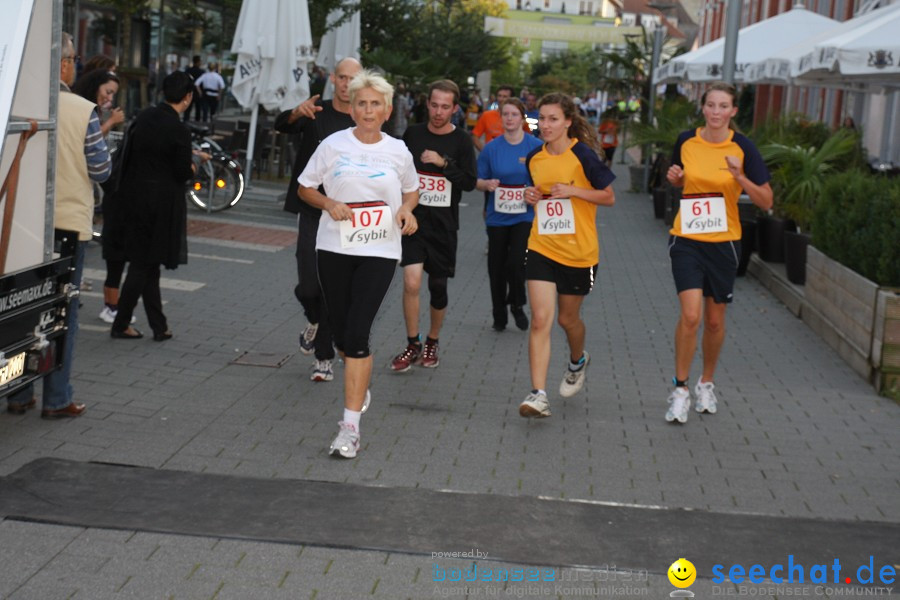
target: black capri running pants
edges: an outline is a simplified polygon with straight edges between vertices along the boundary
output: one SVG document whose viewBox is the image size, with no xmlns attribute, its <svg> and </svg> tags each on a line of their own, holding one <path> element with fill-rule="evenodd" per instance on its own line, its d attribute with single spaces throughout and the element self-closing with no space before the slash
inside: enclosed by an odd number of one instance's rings
<svg viewBox="0 0 900 600">
<path fill-rule="evenodd" d="M 369 344 L 370 332 L 375 318 L 390 285 L 397 266 L 397 260 L 380 257 L 346 255 L 327 251 L 319 250 L 317 254 L 318 276 L 326 306 L 335 346 L 349 358 L 365 358 L 371 355 Z"/>
</svg>

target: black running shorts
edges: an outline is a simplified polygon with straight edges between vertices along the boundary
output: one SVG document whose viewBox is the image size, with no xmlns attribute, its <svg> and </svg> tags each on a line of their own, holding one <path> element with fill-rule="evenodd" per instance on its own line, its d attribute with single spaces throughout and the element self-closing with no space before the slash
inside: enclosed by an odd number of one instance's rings
<svg viewBox="0 0 900 600">
<path fill-rule="evenodd" d="M 558 294 L 567 295 L 577 295 L 586 296 L 591 290 L 595 281 L 598 264 L 591 267 L 573 267 L 562 264 L 528 248 L 525 259 L 525 272 L 526 280 L 550 281 L 556 284 Z"/>
<path fill-rule="evenodd" d="M 423 264 L 425 273 L 437 277 L 454 277 L 457 251 L 457 232 L 427 227 L 423 227 L 411 235 L 402 237 L 402 258 L 399 266 L 403 267 L 414 264 Z"/>
<path fill-rule="evenodd" d="M 703 289 L 703 297 L 712 297 L 716 303 L 732 303 L 734 286 L 739 258 L 741 252 L 740 241 L 716 242 L 702 242 L 678 236 L 669 236 L 669 251 L 673 276 L 678 293 L 691 289 Z"/>
</svg>

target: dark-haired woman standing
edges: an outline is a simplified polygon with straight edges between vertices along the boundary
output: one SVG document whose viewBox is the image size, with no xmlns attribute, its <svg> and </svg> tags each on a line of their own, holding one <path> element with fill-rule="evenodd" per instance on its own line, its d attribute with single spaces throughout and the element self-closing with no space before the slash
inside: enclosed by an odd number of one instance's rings
<svg viewBox="0 0 900 600">
<path fill-rule="evenodd" d="M 669 252 L 681 309 L 675 332 L 675 365 L 674 388 L 668 399 L 667 421 L 686 423 L 691 401 L 688 381 L 691 364 L 696 350 L 698 330 L 703 319 L 703 371 L 695 386 L 697 412 L 715 413 L 717 409 L 713 378 L 725 334 L 726 305 L 731 302 L 740 252 L 741 227 L 738 211 L 738 199 L 743 189 L 757 207 L 763 210 L 771 209 L 773 197 L 768 171 L 758 151 L 751 141 L 731 127 L 731 120 L 737 113 L 735 88 L 719 82 L 710 86 L 701 99 L 705 126 L 679 134 L 667 178 L 672 185 L 684 188 L 679 212 L 670 231 Z"/>
<path fill-rule="evenodd" d="M 585 350 L 585 326 L 579 313 L 584 298 L 592 289 L 599 259 L 599 244 L 596 226 L 596 206 L 612 206 L 616 200 L 611 185 L 615 177 L 598 156 L 599 145 L 593 128 L 581 115 L 570 97 L 563 94 L 548 94 L 539 101 L 539 127 L 544 144 L 529 154 L 526 163 L 533 185 L 525 190 L 525 201 L 536 208 L 526 256 L 526 275 L 532 318 L 529 340 L 529 355 L 532 389 L 518 409 L 522 417 L 547 417 L 551 414 L 545 386 L 550 357 L 550 335 L 557 304 L 559 311 L 558 322 L 565 332 L 569 347 L 569 364 L 559 388 L 561 397 L 570 397 L 582 389 L 590 357 Z"/>
<path fill-rule="evenodd" d="M 194 170 L 190 132 L 179 117 L 191 104 L 194 86 L 192 78 L 184 71 L 176 71 L 163 80 L 164 103 L 143 110 L 138 116 L 130 133 L 130 149 L 119 190 L 123 199 L 126 237 L 125 257 L 130 264 L 122 289 L 117 313 L 111 329 L 111 338 L 134 339 L 144 336 L 129 324 L 138 299 L 142 297 L 154 341 L 163 341 L 172 337 L 162 306 L 160 291 L 160 265 L 172 270 L 187 261 L 185 186 Z M 201 153 L 201 159 L 208 159 L 209 155 Z"/>
</svg>

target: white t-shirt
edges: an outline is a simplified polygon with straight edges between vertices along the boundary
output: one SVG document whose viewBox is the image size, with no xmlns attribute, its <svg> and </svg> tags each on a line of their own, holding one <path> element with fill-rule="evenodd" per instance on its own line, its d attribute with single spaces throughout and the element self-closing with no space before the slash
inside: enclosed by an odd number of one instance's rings
<svg viewBox="0 0 900 600">
<path fill-rule="evenodd" d="M 380 237 L 384 224 L 382 217 L 389 218 L 383 204 L 389 209 L 389 217 L 392 221 L 402 205 L 402 194 L 419 190 L 419 184 L 412 156 L 402 141 L 382 133 L 382 140 L 373 144 L 366 144 L 358 140 L 353 133 L 355 127 L 333 133 L 321 142 L 298 178 L 300 185 L 308 187 L 324 186 L 325 195 L 331 199 L 349 204 L 368 214 L 360 215 L 359 230 L 364 224 L 375 228 L 376 222 L 381 228 L 375 232 Z M 317 233 L 316 249 L 357 256 L 375 256 L 401 260 L 401 232 L 394 222 L 392 234 L 383 241 L 361 243 L 358 235 L 348 239 L 351 227 L 350 221 L 337 222 L 323 209 Z"/>
<path fill-rule="evenodd" d="M 203 74 L 195 81 L 195 85 L 199 88 L 203 90 L 206 95 L 217 97 L 220 91 L 225 88 L 225 84 L 224 80 L 218 72 L 212 71 L 208 71 Z"/>
</svg>

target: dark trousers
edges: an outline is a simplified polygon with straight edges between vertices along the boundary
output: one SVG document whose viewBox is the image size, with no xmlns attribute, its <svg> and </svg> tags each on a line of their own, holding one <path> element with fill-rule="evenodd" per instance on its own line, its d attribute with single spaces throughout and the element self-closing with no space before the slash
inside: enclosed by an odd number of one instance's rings
<svg viewBox="0 0 900 600">
<path fill-rule="evenodd" d="M 129 265 L 126 277 L 121 289 L 117 315 L 112 327 L 116 331 L 125 331 L 130 324 L 138 299 L 142 299 L 150 327 L 155 334 L 165 333 L 168 329 L 167 321 L 162 309 L 160 286 L 160 264 L 141 264 L 132 262 Z"/>
<path fill-rule="evenodd" d="M 305 316 L 310 323 L 315 323 L 319 325 L 314 343 L 315 356 L 317 360 L 332 360 L 335 356 L 332 333 L 328 320 L 328 316 L 319 281 L 315 246 L 319 220 L 315 217 L 301 212 L 298 216 L 298 240 L 296 252 L 296 258 L 298 277 L 298 283 L 295 288 L 295 295 L 303 307 Z"/>
<path fill-rule="evenodd" d="M 509 226 L 488 226 L 488 267 L 494 322 L 504 326 L 507 322 L 507 304 L 513 307 L 522 307 L 526 302 L 525 275 L 525 255 L 532 224 L 527 222 Z"/>
<path fill-rule="evenodd" d="M 325 251 L 317 251 L 323 296 L 328 305 L 329 317 L 337 348 L 350 358 L 365 358 L 371 354 L 369 340 L 372 325 L 397 269 L 398 260 L 381 257 L 348 255 Z"/>
</svg>

